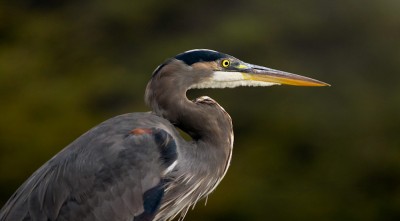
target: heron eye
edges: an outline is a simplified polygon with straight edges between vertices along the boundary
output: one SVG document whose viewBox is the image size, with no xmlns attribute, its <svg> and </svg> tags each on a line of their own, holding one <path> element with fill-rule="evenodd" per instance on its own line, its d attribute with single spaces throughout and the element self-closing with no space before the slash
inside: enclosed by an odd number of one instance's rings
<svg viewBox="0 0 400 221">
<path fill-rule="evenodd" d="M 230 60 L 224 59 L 226 60 L 222 60 L 221 65 L 225 68 L 229 67 L 230 65 Z"/>
</svg>

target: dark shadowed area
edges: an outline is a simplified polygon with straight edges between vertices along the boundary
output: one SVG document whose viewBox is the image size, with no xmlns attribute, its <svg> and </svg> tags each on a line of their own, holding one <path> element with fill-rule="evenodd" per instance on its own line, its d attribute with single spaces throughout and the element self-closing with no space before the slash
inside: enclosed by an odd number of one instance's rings
<svg viewBox="0 0 400 221">
<path fill-rule="evenodd" d="M 187 221 L 216 220 L 247 221 L 265 221 L 308 220 L 345 221 L 400 220 L 400 1 L 394 0 L 340 0 L 336 1 L 318 0 L 178 1 L 130 1 L 126 0 L 108 1 L 92 0 L 88 1 L 14 0 L 0 5 L 0 208 L 23 182 L 42 164 L 84 132 L 110 117 L 129 112 L 149 111 L 143 100 L 145 87 L 154 69 L 167 58 L 192 48 L 208 48 L 227 53 L 247 62 L 303 75 L 330 83 L 331 87 L 316 88 L 281 86 L 266 88 L 244 88 L 189 91 L 189 97 L 194 98 L 201 95 L 210 96 L 220 103 L 232 117 L 235 131 L 235 142 L 232 165 L 225 178 L 208 200 L 206 207 L 203 200 L 185 217 Z"/>
</svg>

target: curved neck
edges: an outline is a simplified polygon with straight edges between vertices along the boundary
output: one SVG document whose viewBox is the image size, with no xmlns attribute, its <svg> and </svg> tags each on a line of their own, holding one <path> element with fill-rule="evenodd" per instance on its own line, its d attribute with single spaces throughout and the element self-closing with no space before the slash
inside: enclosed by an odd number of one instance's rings
<svg viewBox="0 0 400 221">
<path fill-rule="evenodd" d="M 190 135 L 194 141 L 201 141 L 213 146 L 231 146 L 233 141 L 231 137 L 233 132 L 231 118 L 219 104 L 211 99 L 198 98 L 195 102 L 188 100 L 186 96 L 186 92 L 190 86 L 198 80 L 194 77 L 186 77 L 181 70 L 187 71 L 188 67 L 178 61 L 177 63 L 169 64 L 168 67 L 161 68 L 158 73 L 154 74 L 151 80 L 147 85 L 145 98 L 146 102 L 152 109 L 155 114 L 167 119 L 174 125 Z"/>
<path fill-rule="evenodd" d="M 194 102 L 187 99 L 186 92 L 190 86 L 198 82 L 200 78 L 206 76 L 211 73 L 195 71 L 190 67 L 178 61 L 172 61 L 167 65 L 158 69 L 147 86 L 145 99 L 147 104 L 151 107 L 154 113 L 168 120 L 174 125 L 190 135 L 195 141 L 200 140 L 211 142 L 215 145 L 226 145 L 226 137 L 232 137 L 232 122 L 230 117 L 220 105 L 211 99 L 198 99 Z"/>
<path fill-rule="evenodd" d="M 147 90 L 151 90 L 152 96 L 147 101 L 155 114 L 168 120 L 174 125 L 191 136 L 195 142 L 205 143 L 210 146 L 216 147 L 227 146 L 231 147 L 233 140 L 232 141 L 233 132 L 231 118 L 219 104 L 210 98 L 206 97 L 201 97 L 193 101 L 188 100 L 186 96 L 186 90 L 178 87 L 166 88 L 153 81 L 149 83 Z"/>
<path fill-rule="evenodd" d="M 225 175 L 230 163 L 233 144 L 233 134 L 232 123 L 229 115 L 216 102 L 209 98 L 203 97 L 196 99 L 194 102 L 187 99 L 186 92 L 192 84 L 185 76 L 179 75 L 179 71 L 187 67 L 178 64 L 162 68 L 155 74 L 147 85 L 145 98 L 146 102 L 152 109 L 155 114 L 168 120 L 174 125 L 190 135 L 194 141 L 188 142 L 180 142 L 178 146 L 178 152 L 179 152 L 176 169 L 173 174 L 175 184 L 171 184 L 165 196 L 164 200 L 165 204 L 173 204 L 169 207 L 165 206 L 165 208 L 176 208 L 168 212 L 176 213 L 189 206 L 212 191 Z M 172 203 L 179 197 L 183 206 L 178 206 Z M 182 183 L 185 185 L 178 185 Z"/>
<path fill-rule="evenodd" d="M 194 102 L 187 99 L 186 94 L 186 89 L 175 87 L 164 88 L 165 82 L 160 83 L 153 79 L 149 84 L 147 88 L 146 98 L 147 102 L 152 108 L 155 114 L 168 120 L 174 125 L 182 130 L 191 136 L 193 141 L 180 148 L 182 166 L 192 174 L 198 174 L 195 176 L 206 176 L 215 181 L 212 185 L 207 187 L 211 192 L 225 174 L 230 163 L 231 156 L 233 145 L 233 130 L 231 118 L 219 104 L 210 98 L 206 97 L 197 98 Z"/>
</svg>

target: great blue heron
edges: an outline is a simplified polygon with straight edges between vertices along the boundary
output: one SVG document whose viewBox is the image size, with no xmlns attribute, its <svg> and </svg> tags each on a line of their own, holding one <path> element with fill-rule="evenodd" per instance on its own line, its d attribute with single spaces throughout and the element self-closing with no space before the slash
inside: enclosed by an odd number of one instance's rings
<svg viewBox="0 0 400 221">
<path fill-rule="evenodd" d="M 166 61 L 155 70 L 146 89 L 145 100 L 153 112 L 141 113 L 129 113 L 112 118 L 91 129 L 62 150 L 35 172 L 31 176 L 11 197 L 0 211 L 0 221 L 51 220 L 148 221 L 153 220 L 162 221 L 172 219 L 180 213 L 183 218 L 189 207 L 212 192 L 224 176 L 230 163 L 233 144 L 233 132 L 231 119 L 227 112 L 214 100 L 206 96 L 200 97 L 192 101 L 187 99 L 186 92 L 194 88 L 219 88 L 245 86 L 268 86 L 278 84 L 306 86 L 326 86 L 326 83 L 309 78 L 243 62 L 229 55 L 207 49 L 198 49 L 184 52 Z M 175 127 L 179 128 L 191 136 L 191 141 L 184 140 Z"/>
</svg>

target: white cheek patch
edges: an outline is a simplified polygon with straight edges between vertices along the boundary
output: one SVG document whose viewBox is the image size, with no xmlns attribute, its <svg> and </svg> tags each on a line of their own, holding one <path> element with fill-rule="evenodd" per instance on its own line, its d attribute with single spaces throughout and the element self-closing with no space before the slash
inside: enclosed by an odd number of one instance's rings
<svg viewBox="0 0 400 221">
<path fill-rule="evenodd" d="M 265 86 L 280 85 L 277 83 L 272 83 L 268 82 L 256 81 L 250 79 L 246 79 L 241 72 L 231 72 L 217 71 L 215 72 L 214 72 L 212 77 L 208 80 L 191 86 L 190 89 L 214 88 L 232 88 L 242 86 Z"/>
<path fill-rule="evenodd" d="M 213 73 L 213 80 L 216 81 L 221 82 L 238 81 L 244 80 L 243 74 L 239 72 L 229 72 L 217 71 Z"/>
</svg>

